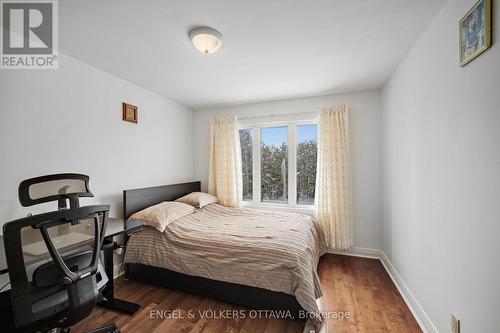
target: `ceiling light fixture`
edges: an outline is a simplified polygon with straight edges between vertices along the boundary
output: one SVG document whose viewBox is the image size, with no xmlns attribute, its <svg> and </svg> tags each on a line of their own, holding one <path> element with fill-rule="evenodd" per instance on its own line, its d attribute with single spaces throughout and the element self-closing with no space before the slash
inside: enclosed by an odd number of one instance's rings
<svg viewBox="0 0 500 333">
<path fill-rule="evenodd" d="M 222 34 L 216 30 L 212 28 L 208 27 L 200 27 L 190 30 L 189 36 L 194 46 L 202 53 L 209 54 L 214 52 L 220 47 L 222 38 Z"/>
</svg>

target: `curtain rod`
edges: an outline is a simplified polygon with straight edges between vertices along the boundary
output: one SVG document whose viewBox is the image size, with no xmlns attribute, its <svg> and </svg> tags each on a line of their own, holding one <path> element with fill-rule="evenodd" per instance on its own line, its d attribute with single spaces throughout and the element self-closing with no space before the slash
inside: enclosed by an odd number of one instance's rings
<svg viewBox="0 0 500 333">
<path fill-rule="evenodd" d="M 299 112 L 281 113 L 273 113 L 260 115 L 250 116 L 238 117 L 237 115 L 238 120 L 242 120 L 259 118 L 270 117 L 279 117 L 283 116 L 300 115 L 308 115 L 312 114 L 319 113 L 319 107 L 318 109 L 306 111 Z"/>
</svg>

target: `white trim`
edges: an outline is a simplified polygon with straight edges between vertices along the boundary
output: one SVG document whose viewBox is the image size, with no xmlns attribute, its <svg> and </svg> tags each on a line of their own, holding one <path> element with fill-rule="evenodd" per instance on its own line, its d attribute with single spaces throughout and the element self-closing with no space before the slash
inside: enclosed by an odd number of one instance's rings
<svg viewBox="0 0 500 333">
<path fill-rule="evenodd" d="M 354 247 L 349 250 L 343 251 L 328 249 L 327 252 L 333 254 L 346 255 L 366 258 L 379 259 L 408 307 L 422 330 L 425 333 L 440 333 L 432 322 L 430 318 L 426 313 L 394 266 L 386 255 L 384 251 L 377 249 L 358 247 Z"/>
<path fill-rule="evenodd" d="M 384 267 L 388 273 L 399 292 L 402 296 L 405 302 L 414 316 L 423 332 L 428 333 L 439 333 L 436 327 L 431 320 L 413 294 L 392 263 L 383 251 L 381 251 L 381 257 L 380 259 Z"/>
<path fill-rule="evenodd" d="M 126 265 L 121 263 L 120 264 L 116 264 L 113 268 L 113 275 L 114 279 L 117 279 L 119 276 L 124 275 L 125 271 L 125 267 L 122 268 L 122 265 Z M 121 272 L 120 273 L 120 268 L 121 268 Z"/>
<path fill-rule="evenodd" d="M 327 252 L 333 254 L 345 255 L 350 256 L 360 257 L 374 259 L 380 259 L 381 257 L 381 253 L 382 251 L 378 249 L 367 248 L 361 247 L 353 247 L 349 250 L 344 250 L 346 251 L 329 249 L 328 248 Z"/>
</svg>

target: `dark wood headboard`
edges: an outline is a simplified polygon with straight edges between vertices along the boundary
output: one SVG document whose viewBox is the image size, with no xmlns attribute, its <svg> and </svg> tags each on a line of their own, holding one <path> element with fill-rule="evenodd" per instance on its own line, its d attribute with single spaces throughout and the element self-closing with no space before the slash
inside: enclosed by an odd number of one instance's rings
<svg viewBox="0 0 500 333">
<path fill-rule="evenodd" d="M 153 187 L 136 189 L 126 190 L 123 191 L 123 215 L 126 220 L 134 213 L 148 207 L 164 201 L 172 201 L 192 192 L 200 191 L 201 187 L 201 181 L 194 181 L 196 182 L 191 182 Z"/>
</svg>

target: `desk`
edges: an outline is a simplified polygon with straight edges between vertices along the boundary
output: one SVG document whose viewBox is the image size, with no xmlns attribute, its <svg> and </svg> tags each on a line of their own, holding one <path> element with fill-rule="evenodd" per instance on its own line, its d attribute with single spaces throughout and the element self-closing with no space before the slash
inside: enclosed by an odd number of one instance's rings
<svg viewBox="0 0 500 333">
<path fill-rule="evenodd" d="M 114 298 L 114 270 L 113 253 L 117 246 L 116 242 L 112 241 L 114 236 L 123 235 L 127 242 L 128 237 L 134 233 L 141 231 L 144 223 L 136 221 L 125 221 L 122 219 L 108 219 L 103 247 L 105 270 L 110 280 L 106 285 L 101 294 L 106 298 L 106 301 L 98 303 L 98 305 L 109 309 L 129 314 L 133 314 L 141 307 L 137 304 Z"/>
<path fill-rule="evenodd" d="M 113 253 L 116 248 L 118 248 L 117 243 L 113 241 L 113 237 L 121 235 L 125 235 L 125 240 L 132 234 L 141 231 L 143 227 L 142 222 L 132 221 L 126 221 L 122 219 L 108 218 L 107 220 L 106 231 L 102 249 L 104 257 L 104 267 L 109 280 L 105 287 L 102 291 L 102 295 L 106 298 L 106 301 L 97 304 L 100 306 L 129 314 L 132 314 L 139 309 L 139 305 L 118 299 L 114 298 L 114 270 Z M 5 288 L 0 294 L 0 311 L 5 314 L 4 310 L 11 313 L 10 304 L 10 288 Z M 4 274 L 8 273 L 8 269 L 5 256 L 4 239 L 0 235 L 0 274 Z"/>
</svg>

